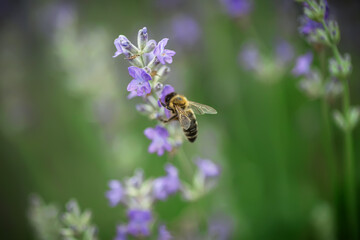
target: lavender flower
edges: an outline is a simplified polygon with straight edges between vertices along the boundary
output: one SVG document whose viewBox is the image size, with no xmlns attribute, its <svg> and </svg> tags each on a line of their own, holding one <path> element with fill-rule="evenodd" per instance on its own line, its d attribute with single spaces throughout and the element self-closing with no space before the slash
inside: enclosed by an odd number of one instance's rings
<svg viewBox="0 0 360 240">
<path fill-rule="evenodd" d="M 152 140 L 152 142 L 147 150 L 151 153 L 158 152 L 156 153 L 160 156 L 164 154 L 165 150 L 167 151 L 171 151 L 172 147 L 168 141 L 169 135 L 167 129 L 158 125 L 154 128 L 147 128 L 144 132 L 145 136 L 150 139 Z"/>
<path fill-rule="evenodd" d="M 165 97 L 169 94 L 175 91 L 173 87 L 170 85 L 165 85 L 163 88 L 162 93 L 161 91 L 160 97 L 158 103 L 159 107 L 163 106 L 161 104 L 161 103 L 165 103 Z"/>
<path fill-rule="evenodd" d="M 114 58 L 122 54 L 123 52 L 122 47 L 120 41 L 120 39 L 118 38 L 114 40 L 114 44 L 117 50 L 114 55 L 113 58 Z"/>
<path fill-rule="evenodd" d="M 252 4 L 251 0 L 221 0 L 221 2 L 224 6 L 229 15 L 233 17 L 242 17 L 247 15 L 251 12 L 252 8 Z"/>
<path fill-rule="evenodd" d="M 197 165 L 199 169 L 203 176 L 207 177 L 205 178 L 210 178 L 219 176 L 220 172 L 220 169 L 218 165 L 214 163 L 210 160 L 206 159 L 201 159 L 199 158 L 196 162 Z"/>
<path fill-rule="evenodd" d="M 136 66 L 132 66 L 128 68 L 129 74 L 134 78 L 129 84 L 127 88 L 128 92 L 132 92 L 136 91 L 138 97 L 139 96 L 143 96 L 150 93 L 151 91 L 151 87 L 149 81 L 152 80 L 151 76 L 143 69 L 135 67 Z"/>
<path fill-rule="evenodd" d="M 172 57 L 177 53 L 175 51 L 166 49 L 165 48 L 169 39 L 167 38 L 165 38 L 161 40 L 155 48 L 154 50 L 154 54 L 160 62 L 161 64 L 165 64 L 167 63 L 171 64 L 173 60 L 172 61 Z"/>
<path fill-rule="evenodd" d="M 124 193 L 124 191 L 121 182 L 120 182 L 116 180 L 113 180 L 109 182 L 109 184 L 110 190 L 106 192 L 106 196 L 108 199 L 111 206 L 113 207 L 120 203 L 121 199 L 122 200 Z"/>
<path fill-rule="evenodd" d="M 311 69 L 310 69 L 313 59 L 313 54 L 310 52 L 307 53 L 298 57 L 296 61 L 296 64 L 292 71 L 293 75 L 298 76 L 305 75 L 309 74 Z"/>
<path fill-rule="evenodd" d="M 129 210 L 127 215 L 129 220 L 129 222 L 127 228 L 127 232 L 132 235 L 136 237 L 145 236 L 149 236 L 150 234 L 150 228 L 149 230 L 151 219 L 152 221 L 152 214 L 149 210 L 133 209 L 134 210 Z"/>
<path fill-rule="evenodd" d="M 167 176 L 158 178 L 154 180 L 153 187 L 153 193 L 155 197 L 156 198 L 160 200 L 165 200 L 170 195 L 175 193 L 179 190 L 180 186 L 180 181 L 178 177 L 178 170 L 173 165 L 169 164 L 166 166 Z"/>
<path fill-rule="evenodd" d="M 255 70 L 259 68 L 260 64 L 260 56 L 258 48 L 253 44 L 251 43 L 246 43 L 248 44 L 244 44 L 241 51 L 239 55 L 239 59 L 240 63 L 245 69 L 250 70 Z"/>
<path fill-rule="evenodd" d="M 173 19 L 172 23 L 172 27 L 174 38 L 175 41 L 184 46 L 192 46 L 196 43 L 200 36 L 200 28 L 196 20 L 189 16 L 183 15 L 177 17 Z"/>
<path fill-rule="evenodd" d="M 118 225 L 117 228 L 117 232 L 116 236 L 114 240 L 127 240 L 127 235 L 128 231 L 127 230 L 127 226 L 125 225 Z"/>
<path fill-rule="evenodd" d="M 166 228 L 166 226 L 165 225 L 161 225 L 159 228 L 159 233 L 158 240 L 169 240 L 173 238 Z"/>
<path fill-rule="evenodd" d="M 278 42 L 276 46 L 276 58 L 280 64 L 285 64 L 289 62 L 293 59 L 294 55 L 294 50 L 291 44 L 288 42 L 284 40 L 282 40 Z"/>
</svg>

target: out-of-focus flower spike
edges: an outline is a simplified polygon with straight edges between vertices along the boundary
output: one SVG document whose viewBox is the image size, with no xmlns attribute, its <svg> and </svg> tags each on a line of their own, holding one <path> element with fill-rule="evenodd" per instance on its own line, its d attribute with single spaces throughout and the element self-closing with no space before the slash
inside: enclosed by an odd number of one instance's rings
<svg viewBox="0 0 360 240">
<path fill-rule="evenodd" d="M 293 68 L 292 73 L 293 75 L 298 76 L 305 75 L 309 73 L 311 69 L 310 69 L 313 59 L 313 54 L 310 52 L 307 53 L 298 57 L 296 61 L 295 67 Z"/>
<path fill-rule="evenodd" d="M 148 35 L 147 28 L 145 27 L 141 29 L 140 29 L 138 33 L 137 44 L 138 42 L 138 47 L 140 50 L 141 52 L 144 49 L 148 41 Z"/>
</svg>

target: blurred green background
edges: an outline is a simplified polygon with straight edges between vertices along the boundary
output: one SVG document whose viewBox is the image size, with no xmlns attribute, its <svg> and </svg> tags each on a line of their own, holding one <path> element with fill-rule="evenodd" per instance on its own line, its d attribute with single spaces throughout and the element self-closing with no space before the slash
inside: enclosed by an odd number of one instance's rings
<svg viewBox="0 0 360 240">
<path fill-rule="evenodd" d="M 235 21 L 228 15 L 218 0 L 164 0 L 94 1 L 16 1 L 6 0 L 1 2 L 0 49 L 0 131 L 1 239 L 35 239 L 27 219 L 28 198 L 31 193 L 37 193 L 49 202 L 63 206 L 70 198 L 76 198 L 82 208 L 92 209 L 101 239 L 112 239 L 115 234 L 115 227 L 122 219 L 122 208 L 110 208 L 104 194 L 110 179 L 122 179 L 133 174 L 135 169 L 144 168 L 146 176 L 155 177 L 163 174 L 163 166 L 169 160 L 178 165 L 177 158 L 146 153 L 149 142 L 143 135 L 144 129 L 156 125 L 137 113 L 134 106 L 140 99 L 127 100 L 126 86 L 130 80 L 127 71 L 127 62 L 120 57 L 115 59 L 111 57 L 115 51 L 113 41 L 120 33 L 135 41 L 138 29 L 147 26 L 151 38 L 158 40 L 169 36 L 169 48 L 177 51 L 168 82 L 192 100 L 212 106 L 220 113 L 214 117 L 199 117 L 200 135 L 195 144 L 185 143 L 184 150 L 190 158 L 205 157 L 220 163 L 223 169 L 219 185 L 212 193 L 196 203 L 187 204 L 178 196 L 158 204 L 156 210 L 176 236 L 185 221 L 205 229 L 206 219 L 219 213 L 232 219 L 234 228 L 232 239 L 332 239 L 332 235 L 330 183 L 322 143 L 323 135 L 319 101 L 311 101 L 297 88 L 298 80 L 290 75 L 293 62 L 285 67 L 275 83 L 260 82 L 255 75 L 239 66 L 238 55 L 242 45 L 249 41 L 262 42 L 261 50 L 265 57 L 271 58 L 276 40 L 285 39 L 293 45 L 296 57 L 311 48 L 298 34 L 298 18 L 302 9 L 291 1 L 255 0 L 253 12 L 245 19 Z M 360 104 L 359 60 L 360 22 L 358 1 L 330 1 L 332 12 L 339 22 L 342 33 L 341 51 L 351 53 L 354 67 L 350 83 L 352 104 Z M 181 16 L 192 17 L 198 24 L 198 38 L 186 45 L 179 43 L 173 28 L 174 21 Z M 340 131 L 333 125 L 339 173 L 342 179 L 342 137 Z M 360 159 L 360 128 L 354 131 L 355 159 Z M 340 100 L 332 103 L 334 109 L 339 108 Z M 338 197 L 342 202 L 342 191 Z"/>
</svg>

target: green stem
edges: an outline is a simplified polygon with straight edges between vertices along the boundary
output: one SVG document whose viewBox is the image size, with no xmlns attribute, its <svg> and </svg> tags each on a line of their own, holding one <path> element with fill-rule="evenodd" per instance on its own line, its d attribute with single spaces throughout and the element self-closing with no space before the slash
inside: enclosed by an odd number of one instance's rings
<svg viewBox="0 0 360 240">
<path fill-rule="evenodd" d="M 331 124 L 330 111 L 329 105 L 325 94 L 324 92 L 321 102 L 322 113 L 323 127 L 324 132 L 323 139 L 324 148 L 326 156 L 329 175 L 331 187 L 331 193 L 332 203 L 334 211 L 336 211 L 337 203 L 336 205 L 337 182 L 337 171 L 336 156 L 334 151 L 333 136 Z M 320 59 L 320 65 L 322 74 L 322 82 L 325 86 L 325 79 L 327 70 L 326 69 L 326 53 L 323 49 L 319 55 Z"/>
<path fill-rule="evenodd" d="M 349 229 L 353 239 L 358 239 L 358 229 L 356 192 L 356 186 L 355 165 L 353 157 L 352 129 L 348 126 L 350 119 L 350 94 L 348 82 L 346 78 L 341 79 L 343 86 L 343 112 L 347 126 L 344 132 L 344 138 L 345 144 L 344 148 L 345 168 L 345 180 L 347 213 Z M 335 43 L 331 43 L 331 48 L 335 58 L 340 66 L 342 62 L 342 58 L 337 46 Z M 322 25 L 330 38 L 330 32 L 326 23 L 325 20 L 322 20 Z"/>
<path fill-rule="evenodd" d="M 186 155 L 182 147 L 181 147 L 177 150 L 177 154 L 176 154 L 179 160 L 179 165 L 180 163 L 181 167 L 185 172 L 187 176 L 191 178 L 194 171 L 193 169 L 193 165 L 191 163 L 189 159 Z"/>
<path fill-rule="evenodd" d="M 354 239 L 358 239 L 357 211 L 356 190 L 356 185 L 355 178 L 356 180 L 354 169 L 355 171 L 355 166 L 353 156 L 352 129 L 348 127 L 345 130 L 345 134 L 344 138 L 345 142 L 345 165 L 346 197 L 347 209 L 348 213 L 349 225 L 353 238 Z M 343 109 L 346 122 L 349 123 L 350 101 L 350 96 L 348 82 L 343 78 Z"/>
</svg>

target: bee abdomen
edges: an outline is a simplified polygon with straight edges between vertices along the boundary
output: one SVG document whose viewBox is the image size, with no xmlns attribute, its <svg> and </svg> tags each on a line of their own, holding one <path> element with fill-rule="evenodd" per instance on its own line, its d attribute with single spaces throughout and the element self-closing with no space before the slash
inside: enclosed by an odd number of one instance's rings
<svg viewBox="0 0 360 240">
<path fill-rule="evenodd" d="M 185 135 L 190 142 L 194 142 L 196 140 L 198 132 L 197 123 L 196 119 L 195 118 L 196 117 L 191 118 L 191 123 L 189 128 L 185 130 L 184 128 L 183 130 L 185 134 Z"/>
</svg>

